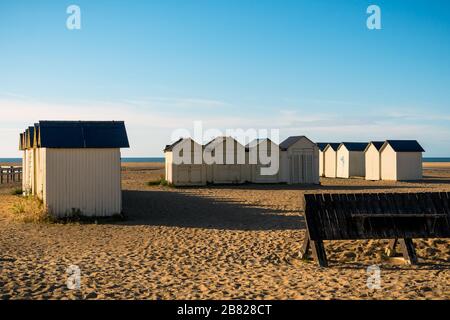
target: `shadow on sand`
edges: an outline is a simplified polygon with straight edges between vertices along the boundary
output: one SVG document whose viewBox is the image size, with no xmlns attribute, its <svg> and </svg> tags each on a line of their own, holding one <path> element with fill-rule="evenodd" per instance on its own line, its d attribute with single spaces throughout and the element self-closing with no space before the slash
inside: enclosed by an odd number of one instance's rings
<svg viewBox="0 0 450 320">
<path fill-rule="evenodd" d="M 156 191 L 123 191 L 123 211 L 127 221 L 120 223 L 126 225 L 146 225 L 204 228 L 230 230 L 296 230 L 305 228 L 304 218 L 300 215 L 286 215 L 288 211 L 273 209 L 267 209 L 225 199 L 220 199 L 170 191 Z"/>
</svg>

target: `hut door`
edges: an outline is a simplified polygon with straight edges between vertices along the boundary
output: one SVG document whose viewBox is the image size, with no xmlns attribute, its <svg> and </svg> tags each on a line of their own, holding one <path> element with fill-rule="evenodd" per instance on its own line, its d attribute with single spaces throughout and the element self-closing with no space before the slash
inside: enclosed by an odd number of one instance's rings
<svg viewBox="0 0 450 320">
<path fill-rule="evenodd" d="M 292 183 L 313 183 L 313 156 L 312 152 L 302 151 L 297 153 L 293 153 L 291 157 L 291 171 Z"/>
</svg>

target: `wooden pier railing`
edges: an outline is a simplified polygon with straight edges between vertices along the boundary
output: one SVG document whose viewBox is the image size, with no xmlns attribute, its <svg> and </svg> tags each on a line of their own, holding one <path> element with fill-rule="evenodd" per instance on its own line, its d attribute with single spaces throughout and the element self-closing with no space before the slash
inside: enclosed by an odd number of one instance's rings
<svg viewBox="0 0 450 320">
<path fill-rule="evenodd" d="M 0 169 L 0 184 L 5 184 L 17 182 L 21 182 L 22 180 L 22 167 L 16 166 L 1 166 Z"/>
</svg>

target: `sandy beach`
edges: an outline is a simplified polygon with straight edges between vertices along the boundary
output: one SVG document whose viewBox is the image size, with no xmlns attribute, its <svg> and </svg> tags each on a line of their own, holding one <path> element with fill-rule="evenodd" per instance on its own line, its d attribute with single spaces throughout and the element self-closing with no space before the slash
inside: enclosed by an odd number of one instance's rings
<svg viewBox="0 0 450 320">
<path fill-rule="evenodd" d="M 321 269 L 316 264 L 300 260 L 298 255 L 305 232 L 302 214 L 302 193 L 309 192 L 392 192 L 450 191 L 450 163 L 424 163 L 424 180 L 417 182 L 375 182 L 358 179 L 321 179 L 321 186 L 261 185 L 221 186 L 198 188 L 175 188 L 145 185 L 165 175 L 162 163 L 127 163 L 122 166 L 123 206 L 126 221 L 98 224 L 37 224 L 17 222 L 11 219 L 11 208 L 18 198 L 9 194 L 19 185 L 0 185 L 0 299 L 450 299 L 450 239 L 415 239 L 420 264 L 416 266 L 400 264 L 386 258 L 383 253 L 387 241 L 337 241 L 325 243 L 330 263 L 330 268 Z M 366 267 L 376 263 L 381 269 L 381 290 L 368 289 Z M 71 265 L 77 265 L 81 271 L 81 290 L 69 290 L 66 285 L 68 275 L 65 270 Z"/>
</svg>

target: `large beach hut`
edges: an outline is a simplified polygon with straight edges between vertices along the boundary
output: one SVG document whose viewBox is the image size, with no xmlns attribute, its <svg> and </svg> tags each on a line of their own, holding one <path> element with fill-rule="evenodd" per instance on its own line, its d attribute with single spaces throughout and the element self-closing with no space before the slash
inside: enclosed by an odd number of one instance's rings
<svg viewBox="0 0 450 320">
<path fill-rule="evenodd" d="M 305 136 L 290 136 L 280 144 L 281 157 L 280 155 L 281 181 L 290 184 L 319 184 L 319 149 L 317 145 Z"/>
<path fill-rule="evenodd" d="M 336 178 L 337 162 L 337 150 L 340 144 L 338 143 L 329 143 L 325 148 L 323 152 L 324 152 L 324 173 L 325 177 L 332 178 Z"/>
<path fill-rule="evenodd" d="M 253 183 L 278 183 L 281 181 L 280 160 L 280 146 L 271 140 L 266 138 L 264 139 L 255 139 L 246 145 L 246 161 L 249 172 L 247 175 L 249 177 L 249 181 Z"/>
<path fill-rule="evenodd" d="M 368 145 L 365 150 L 365 179 L 368 180 L 373 180 L 373 181 L 381 179 L 381 163 L 380 150 L 384 143 L 383 141 L 371 141 Z"/>
<path fill-rule="evenodd" d="M 202 145 L 190 138 L 181 138 L 170 145 L 167 145 L 164 150 L 165 158 L 165 175 L 168 182 L 176 186 L 183 186 L 206 185 L 206 167 L 203 161 L 203 150 Z"/>
<path fill-rule="evenodd" d="M 337 169 L 336 174 L 338 178 L 363 177 L 365 176 L 365 154 L 364 152 L 368 144 L 363 142 L 342 142 L 338 148 L 337 153 Z"/>
<path fill-rule="evenodd" d="M 384 180 L 405 181 L 422 179 L 422 154 L 424 150 L 420 144 L 415 140 L 387 140 L 380 149 L 381 159 L 381 179 Z"/>
<path fill-rule="evenodd" d="M 106 121 L 41 121 L 32 128 L 28 128 L 28 134 L 27 151 L 32 150 L 32 156 L 25 160 L 32 163 L 26 170 L 31 172 L 31 193 L 41 199 L 51 215 L 58 217 L 70 216 L 76 214 L 87 216 L 110 216 L 121 213 L 122 209 L 121 182 L 121 163 L 120 148 L 128 148 L 129 144 L 124 122 Z"/>
<path fill-rule="evenodd" d="M 205 145 L 203 154 L 205 163 L 207 170 L 207 183 L 224 184 L 234 184 L 243 183 L 249 180 L 249 172 L 248 167 L 246 164 L 246 159 L 245 147 L 232 137 L 227 136 L 227 137 L 222 136 L 214 139 Z"/>
</svg>

